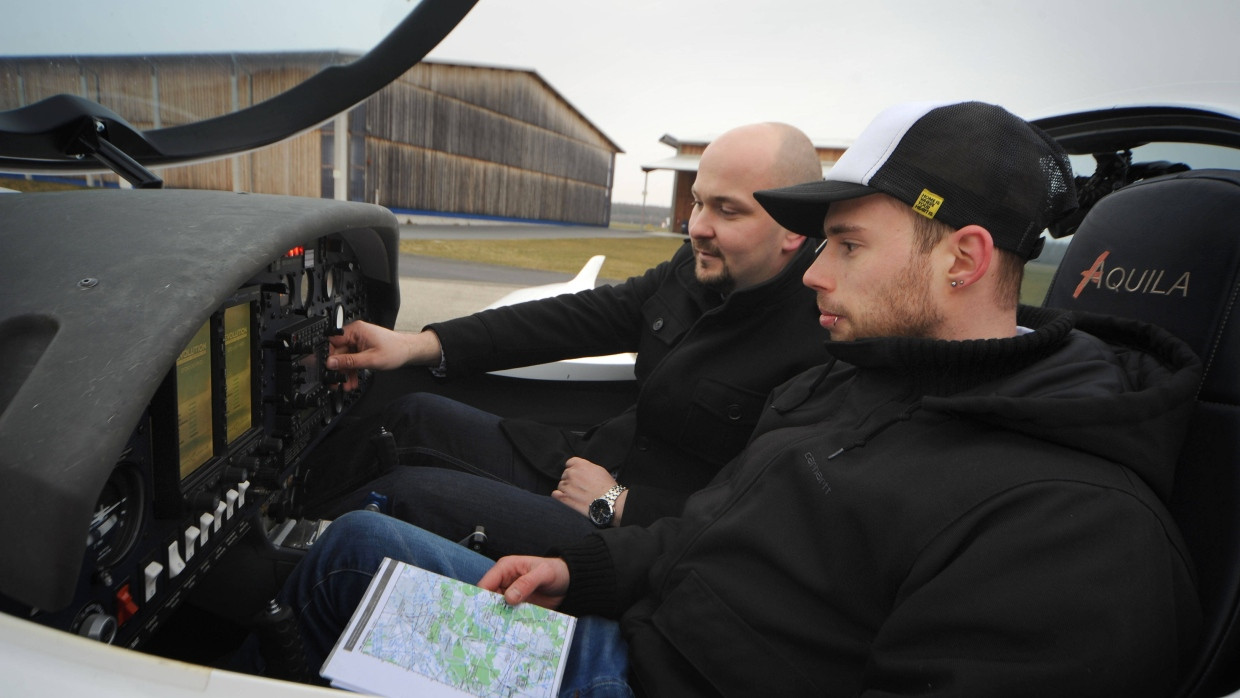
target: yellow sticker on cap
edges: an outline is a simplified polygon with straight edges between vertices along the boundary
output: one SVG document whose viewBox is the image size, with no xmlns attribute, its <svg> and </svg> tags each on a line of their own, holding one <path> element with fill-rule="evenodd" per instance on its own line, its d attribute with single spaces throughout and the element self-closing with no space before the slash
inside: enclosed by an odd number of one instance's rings
<svg viewBox="0 0 1240 698">
<path fill-rule="evenodd" d="M 943 197 L 937 195 L 924 188 L 917 200 L 912 207 L 918 213 L 928 218 L 934 219 L 944 201 Z"/>
</svg>

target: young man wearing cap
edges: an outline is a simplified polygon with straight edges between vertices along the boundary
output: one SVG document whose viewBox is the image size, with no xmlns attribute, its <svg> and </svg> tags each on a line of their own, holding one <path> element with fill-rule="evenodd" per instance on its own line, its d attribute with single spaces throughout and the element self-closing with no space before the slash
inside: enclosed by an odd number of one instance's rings
<svg viewBox="0 0 1240 698">
<path fill-rule="evenodd" d="M 418 334 L 396 333 L 361 322 L 348 325 L 342 337 L 333 337 L 329 367 L 344 370 L 444 364 L 448 378 L 574 357 L 636 351 L 637 401 L 629 409 L 581 433 L 525 419 L 505 419 L 437 395 L 415 392 L 388 407 L 383 422 L 395 437 L 401 464 L 432 467 L 397 467 L 327 507 L 326 519 L 362 507 L 372 490 L 389 498 L 390 514 L 456 541 L 484 526 L 488 538 L 482 551 L 492 557 L 515 553 L 540 554 L 553 544 L 579 539 L 597 526 L 644 525 L 679 511 L 688 495 L 703 486 L 746 444 L 773 387 L 821 361 L 827 332 L 816 325 L 813 295 L 800 281 L 814 256 L 804 237 L 781 228 L 753 198 L 752 191 L 822 179 L 821 161 L 810 139 L 797 128 L 781 123 L 757 123 L 732 129 L 715 138 L 703 151 L 694 183 L 688 242 L 669 261 L 617 285 L 482 312 L 430 326 Z"/>
<path fill-rule="evenodd" d="M 1046 226 L 1074 206 L 1071 170 L 1063 151 L 1033 126 L 990 104 L 901 105 L 879 115 L 823 182 L 756 194 L 775 218 L 790 229 L 826 239 L 804 282 L 817 292 L 821 324 L 832 331 L 831 360 L 777 388 L 749 446 L 674 518 L 597 533 L 549 558 L 510 557 L 491 564 L 382 517 L 352 516 L 337 521 L 300 567 L 288 589 L 313 655 L 330 647 L 341 629 L 322 620 L 347 613 L 370 577 L 362 572 L 387 554 L 501 591 L 510 603 L 532 602 L 591 619 L 578 633 L 565 689 L 601 687 L 664 695 L 1170 695 L 1201 620 L 1187 555 L 1164 503 L 1200 368 L 1189 348 L 1160 329 L 1132 321 L 1017 307 L 1013 281 Z M 598 651 L 592 642 L 614 643 L 619 633 L 629 652 Z M 375 535 L 363 546 L 346 543 L 359 530 Z"/>
</svg>

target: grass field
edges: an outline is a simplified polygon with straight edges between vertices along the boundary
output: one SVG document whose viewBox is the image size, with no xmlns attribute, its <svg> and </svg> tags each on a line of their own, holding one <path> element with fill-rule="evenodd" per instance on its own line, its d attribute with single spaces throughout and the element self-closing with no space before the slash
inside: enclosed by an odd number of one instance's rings
<svg viewBox="0 0 1240 698">
<path fill-rule="evenodd" d="M 621 280 L 639 274 L 670 257 L 683 242 L 681 237 L 651 237 L 634 239 L 580 238 L 555 239 L 495 240 L 401 240 L 400 247 L 402 253 L 425 255 L 482 263 L 576 274 L 592 255 L 602 254 L 607 257 L 599 275 L 600 279 Z"/>
<path fill-rule="evenodd" d="M 638 274 L 668 258 L 682 242 L 678 237 L 640 239 L 611 239 L 599 238 L 577 239 L 491 240 L 405 240 L 400 242 L 402 252 L 476 262 L 575 274 L 593 254 L 604 254 L 607 258 L 599 276 L 603 279 L 620 280 Z M 1030 305 L 1040 305 L 1057 267 L 1035 262 L 1027 265 L 1021 293 L 1021 302 Z"/>
<path fill-rule="evenodd" d="M 24 178 L 18 178 L 0 177 L 0 187 L 26 192 L 57 191 L 82 189 L 86 187 L 77 186 L 77 185 L 55 182 L 50 182 L 38 180 L 27 180 Z"/>
<path fill-rule="evenodd" d="M 1021 290 L 1021 303 L 1028 305 L 1040 305 L 1044 299 L 1057 266 L 1053 265 L 1031 262 L 1026 265 L 1023 284 Z"/>
</svg>

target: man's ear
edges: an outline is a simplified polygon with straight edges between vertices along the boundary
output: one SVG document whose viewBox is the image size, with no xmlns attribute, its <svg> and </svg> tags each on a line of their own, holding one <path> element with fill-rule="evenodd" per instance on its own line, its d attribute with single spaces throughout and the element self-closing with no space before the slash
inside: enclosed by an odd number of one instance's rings
<svg viewBox="0 0 1240 698">
<path fill-rule="evenodd" d="M 806 236 L 790 232 L 785 232 L 781 247 L 781 251 L 786 252 L 794 252 L 800 248 L 805 242 Z"/>
<path fill-rule="evenodd" d="M 978 225 L 969 225 L 955 231 L 944 239 L 947 250 L 952 256 L 948 274 L 950 279 L 962 285 L 969 285 L 978 281 L 985 275 L 995 257 L 995 249 L 992 237 L 988 230 Z"/>
</svg>

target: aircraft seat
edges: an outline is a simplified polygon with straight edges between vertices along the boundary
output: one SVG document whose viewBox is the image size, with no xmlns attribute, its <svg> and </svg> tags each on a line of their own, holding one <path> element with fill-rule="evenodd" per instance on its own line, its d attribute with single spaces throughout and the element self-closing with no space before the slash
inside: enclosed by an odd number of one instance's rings
<svg viewBox="0 0 1240 698">
<path fill-rule="evenodd" d="M 1170 508 L 1194 557 L 1205 621 L 1195 663 L 1188 666 L 1178 695 L 1184 698 L 1225 695 L 1240 689 L 1240 376 L 1240 319 L 1235 311 L 1240 282 L 1240 172 L 1229 170 L 1196 170 L 1132 183 L 1100 200 L 1081 222 L 1048 290 L 1045 306 L 1141 319 L 1163 327 L 1187 342 L 1202 359 L 1204 372 L 1189 433 L 1180 456 Z"/>
</svg>

